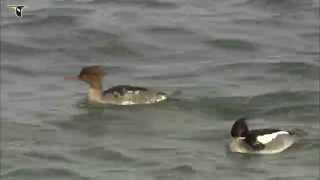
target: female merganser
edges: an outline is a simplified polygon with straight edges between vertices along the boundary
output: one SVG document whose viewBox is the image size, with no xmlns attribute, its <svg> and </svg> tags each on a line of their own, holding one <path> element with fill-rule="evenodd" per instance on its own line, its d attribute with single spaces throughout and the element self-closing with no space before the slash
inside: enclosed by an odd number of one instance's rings
<svg viewBox="0 0 320 180">
<path fill-rule="evenodd" d="M 65 79 L 72 79 L 81 80 L 89 84 L 90 88 L 89 87 L 88 97 L 89 101 L 98 103 L 107 104 L 123 105 L 146 104 L 150 104 L 159 102 L 167 99 L 167 95 L 165 93 L 158 91 L 142 87 L 138 87 L 127 85 L 121 85 L 113 87 L 103 92 L 102 85 L 102 81 L 105 75 L 104 69 L 100 66 L 89 66 L 83 68 L 78 76 L 70 77 L 65 77 Z"/>
<path fill-rule="evenodd" d="M 244 118 L 239 118 L 233 125 L 231 131 L 231 135 L 233 139 L 229 146 L 232 152 L 246 153 L 261 154 L 272 154 L 281 152 L 290 147 L 295 141 L 295 135 L 293 131 L 288 131 L 276 129 L 261 129 L 249 130 Z"/>
</svg>

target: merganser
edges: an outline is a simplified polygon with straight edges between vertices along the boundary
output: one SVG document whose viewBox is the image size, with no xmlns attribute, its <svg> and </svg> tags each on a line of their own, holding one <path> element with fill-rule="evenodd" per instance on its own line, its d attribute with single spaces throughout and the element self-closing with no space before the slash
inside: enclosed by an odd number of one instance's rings
<svg viewBox="0 0 320 180">
<path fill-rule="evenodd" d="M 272 154 L 279 153 L 285 150 L 295 143 L 295 133 L 292 131 L 288 131 L 276 129 L 261 129 L 249 130 L 245 120 L 245 118 L 239 118 L 233 125 L 231 131 L 231 135 L 233 139 L 229 146 L 232 152 L 246 153 L 259 154 Z"/>
<path fill-rule="evenodd" d="M 93 102 L 105 104 L 123 105 L 146 104 L 150 104 L 159 102 L 167 99 L 167 95 L 165 93 L 155 90 L 146 88 L 127 85 L 119 85 L 103 91 L 103 87 L 102 82 L 103 79 L 106 74 L 101 66 L 90 66 L 82 68 L 78 76 L 66 76 L 65 79 L 71 79 L 80 80 L 86 82 L 90 87 L 88 93 L 88 98 L 90 102 Z"/>
</svg>

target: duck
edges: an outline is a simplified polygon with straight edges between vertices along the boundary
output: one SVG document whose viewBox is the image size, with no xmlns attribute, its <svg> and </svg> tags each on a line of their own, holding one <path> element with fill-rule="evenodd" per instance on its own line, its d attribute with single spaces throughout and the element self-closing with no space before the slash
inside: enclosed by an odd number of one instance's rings
<svg viewBox="0 0 320 180">
<path fill-rule="evenodd" d="M 106 75 L 103 67 L 99 65 L 95 65 L 91 66 L 87 66 L 82 68 L 80 72 L 77 76 L 65 76 L 64 79 L 69 80 L 79 80 L 84 82 L 89 85 L 88 96 L 88 101 L 101 104 L 126 105 L 145 104 L 150 104 L 162 102 L 168 98 L 166 93 L 156 90 L 143 87 L 127 85 L 120 85 L 112 87 L 106 90 L 103 90 L 103 80 Z"/>
<path fill-rule="evenodd" d="M 231 152 L 243 153 L 254 154 L 274 154 L 279 153 L 289 148 L 295 143 L 296 139 L 295 132 L 292 130 L 290 131 L 278 129 L 257 129 L 249 130 L 246 122 L 246 118 L 240 118 L 236 120 L 231 129 L 232 140 L 229 145 Z"/>
</svg>

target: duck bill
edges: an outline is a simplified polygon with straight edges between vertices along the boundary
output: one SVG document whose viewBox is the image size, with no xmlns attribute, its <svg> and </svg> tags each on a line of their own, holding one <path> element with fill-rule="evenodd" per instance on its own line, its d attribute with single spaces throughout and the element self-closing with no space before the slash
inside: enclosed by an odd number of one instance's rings
<svg viewBox="0 0 320 180">
<path fill-rule="evenodd" d="M 79 77 L 77 76 L 66 76 L 65 75 L 64 80 L 79 80 Z"/>
</svg>

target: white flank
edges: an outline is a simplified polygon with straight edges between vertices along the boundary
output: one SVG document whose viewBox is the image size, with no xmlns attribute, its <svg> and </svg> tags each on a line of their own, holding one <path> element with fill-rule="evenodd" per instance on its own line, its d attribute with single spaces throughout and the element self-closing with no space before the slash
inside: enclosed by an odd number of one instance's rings
<svg viewBox="0 0 320 180">
<path fill-rule="evenodd" d="M 136 104 L 134 102 L 130 101 L 123 101 L 122 103 L 121 101 L 121 105 L 131 105 Z"/>
<path fill-rule="evenodd" d="M 270 134 L 263 135 L 259 136 L 257 136 L 257 141 L 258 141 L 263 144 L 266 144 L 270 142 L 274 139 L 279 135 L 284 134 L 289 134 L 288 132 L 284 131 L 280 131 Z"/>
<path fill-rule="evenodd" d="M 167 97 L 163 95 L 162 95 L 155 101 L 158 102 L 159 102 L 167 99 Z"/>
<path fill-rule="evenodd" d="M 133 94 L 137 95 L 141 92 L 138 90 L 133 92 L 135 93 Z"/>
</svg>

